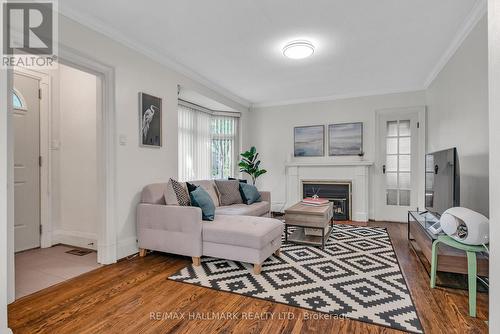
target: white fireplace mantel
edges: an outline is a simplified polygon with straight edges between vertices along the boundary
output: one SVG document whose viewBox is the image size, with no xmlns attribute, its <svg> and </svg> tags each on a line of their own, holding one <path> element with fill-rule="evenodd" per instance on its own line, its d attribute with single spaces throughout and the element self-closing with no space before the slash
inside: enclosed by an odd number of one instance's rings
<svg viewBox="0 0 500 334">
<path fill-rule="evenodd" d="M 300 162 L 294 161 L 285 163 L 286 175 L 286 201 L 285 208 L 288 207 L 301 200 L 302 194 L 302 181 L 349 181 L 352 185 L 352 206 L 351 219 L 355 221 L 367 222 L 369 215 L 369 202 L 370 184 L 369 180 L 370 168 L 374 163 L 370 161 L 358 160 L 360 161 L 308 162 Z"/>
<path fill-rule="evenodd" d="M 374 162 L 372 161 L 358 160 L 360 161 L 346 161 L 324 162 L 289 162 L 285 163 L 285 167 L 313 167 L 336 166 L 370 166 L 374 164 Z"/>
</svg>

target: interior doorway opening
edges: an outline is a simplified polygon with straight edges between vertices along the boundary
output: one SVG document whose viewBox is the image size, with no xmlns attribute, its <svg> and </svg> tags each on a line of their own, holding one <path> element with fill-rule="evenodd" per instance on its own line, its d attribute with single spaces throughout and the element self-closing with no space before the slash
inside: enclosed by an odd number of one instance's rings
<svg viewBox="0 0 500 334">
<path fill-rule="evenodd" d="M 97 252 L 100 216 L 99 197 L 98 119 L 102 100 L 100 76 L 66 65 L 60 64 L 57 69 L 44 72 L 35 72 L 18 69 L 14 71 L 13 84 L 13 104 L 12 125 L 14 129 L 13 147 L 14 157 L 14 238 L 15 260 L 15 298 L 17 299 L 52 285 L 95 269 L 100 266 L 97 261 Z"/>
</svg>

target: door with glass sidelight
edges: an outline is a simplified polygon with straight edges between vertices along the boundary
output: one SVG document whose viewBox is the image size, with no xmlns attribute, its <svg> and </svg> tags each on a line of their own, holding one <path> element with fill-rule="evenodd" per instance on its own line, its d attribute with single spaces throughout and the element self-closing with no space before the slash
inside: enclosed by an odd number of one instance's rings
<svg viewBox="0 0 500 334">
<path fill-rule="evenodd" d="M 418 208 L 418 195 L 419 147 L 419 133 L 418 112 L 392 112 L 387 114 L 381 114 L 379 118 L 379 146 L 376 173 L 377 182 L 376 208 L 376 219 L 387 221 L 406 221 L 408 210 Z"/>
</svg>

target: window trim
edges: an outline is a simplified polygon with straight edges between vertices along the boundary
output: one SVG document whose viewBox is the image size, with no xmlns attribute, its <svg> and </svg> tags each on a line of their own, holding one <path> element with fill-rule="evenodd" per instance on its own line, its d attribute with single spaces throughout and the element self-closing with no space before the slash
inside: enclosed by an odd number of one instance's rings
<svg viewBox="0 0 500 334">
<path fill-rule="evenodd" d="M 226 111 L 220 111 L 209 109 L 205 107 L 199 105 L 179 98 L 178 101 L 178 105 L 179 105 L 196 110 L 200 112 L 204 112 L 215 116 L 223 116 L 240 118 L 242 113 L 238 112 Z"/>
</svg>

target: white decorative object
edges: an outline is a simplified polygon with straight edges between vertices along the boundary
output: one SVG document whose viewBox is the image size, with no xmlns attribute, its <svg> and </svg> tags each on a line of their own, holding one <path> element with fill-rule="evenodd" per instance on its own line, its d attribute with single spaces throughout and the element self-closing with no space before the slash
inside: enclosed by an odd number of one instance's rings
<svg viewBox="0 0 500 334">
<path fill-rule="evenodd" d="M 463 207 L 454 207 L 445 211 L 440 218 L 441 229 L 449 236 L 462 243 L 472 245 L 478 245 L 487 244 L 489 241 L 489 222 L 488 218 L 481 214 Z"/>
</svg>

